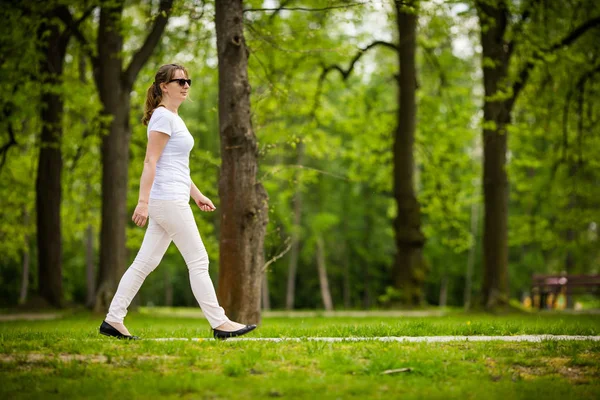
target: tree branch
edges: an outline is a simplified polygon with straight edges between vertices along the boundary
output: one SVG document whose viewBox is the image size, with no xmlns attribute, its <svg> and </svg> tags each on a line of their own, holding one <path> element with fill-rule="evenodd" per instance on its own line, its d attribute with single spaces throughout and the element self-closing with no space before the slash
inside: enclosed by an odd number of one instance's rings
<svg viewBox="0 0 600 400">
<path fill-rule="evenodd" d="M 168 19 L 172 10 L 173 0 L 161 0 L 158 14 L 155 19 L 152 29 L 146 38 L 143 44 L 140 48 L 134 55 L 129 65 L 123 74 L 123 81 L 126 88 L 131 88 L 139 72 L 151 55 L 167 25 Z"/>
<path fill-rule="evenodd" d="M 517 43 L 517 38 L 522 32 L 524 24 L 528 21 L 531 15 L 533 10 L 537 4 L 541 0 L 530 0 L 528 4 L 522 12 L 520 20 L 516 24 L 513 30 L 513 36 L 508 45 L 508 51 L 507 57 L 509 60 L 511 56 Z"/>
<path fill-rule="evenodd" d="M 9 142 L 3 145 L 0 149 L 0 154 L 2 158 L 0 162 L 0 170 L 2 169 L 6 161 L 7 154 L 9 149 L 13 146 L 18 144 L 15 138 L 14 130 L 13 129 L 12 124 L 9 120 L 7 129 L 9 134 Z"/>
<path fill-rule="evenodd" d="M 561 157 L 563 160 L 567 160 L 569 143 L 568 138 L 568 130 L 569 112 L 570 108 L 571 98 L 573 94 L 573 90 L 569 90 L 567 93 L 565 103 L 563 110 L 563 119 L 562 128 L 563 132 L 562 145 L 562 153 Z"/>
<path fill-rule="evenodd" d="M 315 102 L 311 114 L 314 116 L 319 104 L 319 101 L 322 90 L 323 83 L 330 71 L 338 71 L 345 82 L 353 70 L 355 65 L 368 50 L 378 46 L 386 47 L 398 52 L 398 47 L 394 44 L 383 41 L 375 41 L 364 48 L 359 50 L 357 54 L 352 59 L 347 69 L 345 70 L 337 64 L 326 67 L 324 67 L 318 81 L 317 91 L 315 95 Z"/>
<path fill-rule="evenodd" d="M 440 80 L 440 85 L 438 89 L 438 95 L 441 96 L 443 88 L 447 87 L 448 83 L 448 80 L 445 72 L 434 53 L 434 48 L 425 46 L 422 46 L 425 55 L 427 59 L 431 60 L 431 63 L 434 68 L 438 72 Z"/>
<path fill-rule="evenodd" d="M 278 15 L 281 10 L 285 9 L 288 4 L 292 2 L 292 0 L 282 0 L 278 8 L 274 10 L 274 11 L 269 17 L 269 21 L 271 21 Z"/>
<path fill-rule="evenodd" d="M 600 25 L 600 17 L 596 17 L 589 20 L 573 30 L 561 40 L 548 48 L 538 51 L 525 65 L 520 71 L 518 80 L 513 85 L 512 97 L 506 101 L 510 110 L 527 81 L 529 77 L 530 73 L 534 66 L 534 60 L 541 59 L 543 54 L 550 53 L 571 44 L 589 30 Z"/>
<path fill-rule="evenodd" d="M 287 246 L 283 251 L 275 256 L 265 263 L 261 271 L 263 273 L 267 270 L 270 265 L 285 255 L 291 248 L 292 247 L 291 243 L 291 239 L 292 238 L 288 237 L 285 242 Z"/>
<path fill-rule="evenodd" d="M 91 61 L 93 66 L 96 67 L 98 63 L 97 57 L 93 54 L 90 43 L 82 32 L 80 28 L 81 23 L 92 13 L 96 6 L 92 6 L 85 10 L 81 17 L 77 20 L 74 20 L 72 15 L 66 6 L 59 11 L 59 17 L 67 27 L 65 34 L 73 34 L 73 35 L 81 45 L 83 50 Z"/>
<path fill-rule="evenodd" d="M 595 74 L 600 73 L 600 64 L 599 64 L 581 76 L 576 85 L 579 92 L 578 103 L 578 143 L 579 159 L 579 163 L 582 164 L 583 160 L 583 134 L 584 128 L 583 123 L 584 119 L 583 110 L 584 104 L 585 86 L 588 80 L 592 78 Z"/>
<path fill-rule="evenodd" d="M 19 145 L 15 138 L 14 129 L 12 123 L 9 118 L 13 111 L 14 105 L 10 99 L 2 108 L 2 121 L 7 121 L 7 129 L 9 136 L 9 141 L 0 148 L 0 155 L 2 158 L 0 162 L 0 171 L 1 171 L 6 161 L 7 153 L 11 146 Z M 12 91 L 12 95 L 8 98 L 12 98 L 16 93 L 18 88 L 18 84 L 14 84 Z"/>
</svg>

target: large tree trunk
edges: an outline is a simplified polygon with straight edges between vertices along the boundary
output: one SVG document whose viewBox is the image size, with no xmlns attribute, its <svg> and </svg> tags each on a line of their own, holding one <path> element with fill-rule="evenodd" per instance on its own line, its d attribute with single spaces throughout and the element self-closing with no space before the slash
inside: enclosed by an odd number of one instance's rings
<svg viewBox="0 0 600 400">
<path fill-rule="evenodd" d="M 394 145 L 394 193 L 397 205 L 397 217 L 394 225 L 395 229 L 397 253 L 395 261 L 394 274 L 395 287 L 401 290 L 403 302 L 409 305 L 415 305 L 419 303 L 422 297 L 422 289 L 424 282 L 424 275 L 422 257 L 422 250 L 425 240 L 420 228 L 420 208 L 416 196 L 414 186 L 414 158 L 413 154 L 416 112 L 416 62 L 415 58 L 417 17 L 416 12 L 416 2 L 411 2 L 407 5 L 396 0 L 397 26 L 399 33 L 399 58 L 400 72 L 398 80 L 399 88 L 399 97 L 398 122 Z"/>
<path fill-rule="evenodd" d="M 127 217 L 126 212 L 126 204 L 130 135 L 128 127 L 129 111 L 129 92 L 125 92 L 121 78 L 123 38 L 119 29 L 123 8 L 123 1 L 116 1 L 101 8 L 97 43 L 99 64 L 98 63 L 96 80 L 104 115 L 110 117 L 108 132 L 102 139 L 102 209 L 100 241 L 100 261 L 98 273 L 98 285 L 94 307 L 96 311 L 101 312 L 107 309 L 116 290 L 118 278 L 126 268 L 125 235 Z"/>
<path fill-rule="evenodd" d="M 300 240 L 299 239 L 299 232 L 302 214 L 302 191 L 300 183 L 301 171 L 300 168 L 296 173 L 296 181 L 297 183 L 294 196 L 294 213 L 293 226 L 291 236 L 291 250 L 289 262 L 286 298 L 286 309 L 291 310 L 294 308 L 295 296 L 295 291 Z M 301 140 L 297 147 L 297 165 L 303 165 L 304 155 L 304 144 Z"/>
<path fill-rule="evenodd" d="M 326 311 L 332 311 L 333 307 L 326 267 L 324 241 L 320 235 L 317 239 L 316 260 L 317 264 L 321 295 L 323 302 L 324 307 Z"/>
<path fill-rule="evenodd" d="M 161 0 L 158 14 L 155 19 L 154 24 L 143 44 L 133 56 L 128 67 L 124 70 L 122 57 L 123 39 L 121 32 L 122 16 L 124 4 L 123 0 L 106 1 L 101 7 L 97 43 L 98 57 L 94 59 L 94 76 L 103 107 L 103 115 L 110 117 L 107 135 L 103 136 L 102 145 L 102 215 L 100 241 L 100 263 L 98 273 L 98 285 L 94 307 L 97 312 L 106 311 L 116 290 L 119 277 L 125 272 L 127 255 L 126 248 L 126 224 L 128 220 L 126 204 L 127 195 L 130 131 L 129 121 L 130 117 L 130 94 L 137 75 L 156 47 L 168 21 L 173 0 Z"/>
<path fill-rule="evenodd" d="M 57 23 L 56 19 L 60 11 L 58 8 L 51 10 L 48 16 L 48 22 L 43 23 L 38 32 L 38 36 L 42 42 L 40 49 L 45 56 L 40 65 L 41 78 L 44 88 L 41 98 L 41 119 L 42 123 L 41 142 L 36 184 L 37 243 L 38 253 L 38 294 L 52 306 L 61 307 L 63 298 L 62 285 L 62 244 L 60 210 L 61 202 L 61 177 L 63 164 L 61 151 L 62 133 L 63 100 L 61 94 L 55 90 L 60 82 L 63 70 L 63 64 L 70 35 L 61 32 L 61 28 Z"/>
<path fill-rule="evenodd" d="M 503 1 L 496 5 L 486 2 L 480 2 L 477 7 L 482 28 L 481 37 L 485 95 L 483 140 L 484 144 L 483 170 L 484 204 L 485 208 L 483 241 L 484 265 L 482 304 L 487 310 L 508 305 L 508 249 L 507 232 L 508 210 L 508 182 L 506 170 L 507 132 L 506 127 L 510 120 L 510 108 L 505 100 L 492 99 L 498 96 L 498 91 L 504 89 L 503 85 L 507 77 L 508 71 L 509 56 L 504 37 L 507 25 L 508 11 Z"/>
<path fill-rule="evenodd" d="M 129 113 L 129 94 L 122 93 L 121 101 L 112 99 L 104 103 L 105 109 L 114 118 L 111 123 L 109 134 L 103 137 L 102 148 L 103 175 L 102 180 L 102 213 L 100 243 L 100 262 L 98 274 L 98 285 L 96 296 L 95 310 L 99 312 L 107 310 L 111 300 L 116 290 L 119 278 L 124 272 L 126 268 L 126 234 L 127 210 L 126 206 L 130 133 L 128 125 Z M 115 107 L 122 105 L 120 109 Z"/>
<path fill-rule="evenodd" d="M 220 263 L 218 293 L 219 300 L 230 318 L 247 323 L 260 323 L 260 301 L 262 270 L 264 263 L 264 239 L 268 215 L 268 196 L 262 185 L 256 179 L 258 164 L 257 141 L 252 128 L 250 102 L 250 88 L 247 72 L 248 53 L 243 34 L 243 5 L 241 0 L 221 0 L 216 3 L 216 28 L 219 71 L 219 123 L 222 162 L 219 189 L 221 209 Z"/>
</svg>

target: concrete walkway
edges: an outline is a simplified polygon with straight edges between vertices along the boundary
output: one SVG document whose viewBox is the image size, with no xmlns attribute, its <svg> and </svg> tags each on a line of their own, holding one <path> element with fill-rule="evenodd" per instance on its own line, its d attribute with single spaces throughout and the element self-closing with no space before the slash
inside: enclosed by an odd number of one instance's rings
<svg viewBox="0 0 600 400">
<path fill-rule="evenodd" d="M 423 342 L 430 343 L 453 342 L 488 342 L 492 341 L 513 342 L 531 342 L 554 341 L 600 341 L 600 336 L 555 335 L 516 335 L 514 336 L 428 336 L 412 337 L 408 336 L 398 337 L 320 337 L 294 338 L 262 338 L 244 337 L 227 339 L 226 341 L 269 342 L 299 342 L 306 341 L 329 342 L 360 342 L 364 341 L 395 342 Z M 150 338 L 144 340 L 165 341 L 213 341 L 216 339 L 208 338 Z"/>
</svg>

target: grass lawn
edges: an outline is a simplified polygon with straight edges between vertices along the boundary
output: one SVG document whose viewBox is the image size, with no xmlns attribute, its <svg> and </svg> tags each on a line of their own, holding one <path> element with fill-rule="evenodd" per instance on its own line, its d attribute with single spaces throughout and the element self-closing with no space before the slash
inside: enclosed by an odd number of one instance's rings
<svg viewBox="0 0 600 400">
<path fill-rule="evenodd" d="M 138 399 L 155 398 L 224 399 L 228 398 L 393 399 L 453 398 L 492 399 L 600 399 L 600 342 L 578 341 L 529 343 L 499 342 L 404 343 L 384 342 L 342 342 L 334 343 L 303 341 L 296 342 L 172 341 L 120 341 L 100 336 L 96 331 L 103 317 L 86 313 L 77 313 L 57 320 L 0 322 L 0 398 L 101 398 Z M 548 314 L 497 316 L 451 313 L 446 316 L 424 317 L 301 317 L 297 318 L 265 317 L 260 327 L 250 337 L 317 337 L 554 334 L 581 335 L 600 335 L 600 316 Z M 173 310 L 142 310 L 127 317 L 126 324 L 133 333 L 144 338 L 182 337 L 187 338 L 210 338 L 210 330 L 205 320 L 196 318 L 194 313 Z M 405 372 L 384 373 L 398 368 Z"/>
</svg>

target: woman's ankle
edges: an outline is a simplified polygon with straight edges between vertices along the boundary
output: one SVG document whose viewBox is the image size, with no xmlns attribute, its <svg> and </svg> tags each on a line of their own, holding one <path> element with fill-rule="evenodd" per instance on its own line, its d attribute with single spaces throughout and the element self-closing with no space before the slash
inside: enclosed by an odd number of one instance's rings
<svg viewBox="0 0 600 400">
<path fill-rule="evenodd" d="M 130 332 L 128 330 L 122 322 L 116 322 L 108 320 L 105 320 L 106 324 L 107 323 L 124 335 L 131 336 Z"/>
</svg>

